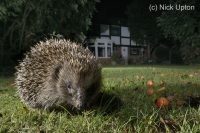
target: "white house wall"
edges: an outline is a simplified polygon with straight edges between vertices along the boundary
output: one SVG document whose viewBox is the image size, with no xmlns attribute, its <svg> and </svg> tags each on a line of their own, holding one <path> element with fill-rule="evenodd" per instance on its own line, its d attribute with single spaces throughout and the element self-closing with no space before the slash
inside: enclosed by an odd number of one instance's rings
<svg viewBox="0 0 200 133">
<path fill-rule="evenodd" d="M 121 48 L 121 53 L 123 58 L 127 59 L 128 57 L 128 47 L 131 46 L 135 46 L 137 45 L 135 41 L 131 40 L 130 32 L 128 27 L 124 26 L 121 26 L 121 28 L 119 30 L 120 35 L 111 35 L 112 26 L 115 27 L 120 27 L 120 26 L 115 25 L 111 25 L 101 24 L 100 27 L 100 37 L 93 40 L 93 41 L 91 42 L 95 44 L 93 45 L 88 46 L 91 47 L 95 48 L 95 54 L 96 58 L 111 58 L 108 55 L 109 50 L 107 49 L 111 49 L 111 56 L 113 52 L 113 44 L 115 45 L 119 45 Z M 105 54 L 105 57 L 99 57 L 98 54 L 99 50 L 102 54 Z M 105 51 L 104 49 L 105 47 Z M 101 45 L 102 44 L 104 45 Z"/>
<path fill-rule="evenodd" d="M 121 38 L 121 44 L 124 45 L 128 45 L 129 47 L 130 43 L 130 39 L 128 38 Z"/>
<path fill-rule="evenodd" d="M 126 37 L 130 37 L 130 33 L 128 27 L 126 27 L 122 26 L 121 29 L 121 36 Z"/>
<path fill-rule="evenodd" d="M 120 45 L 120 36 L 111 36 L 111 39 L 113 42 L 114 43 L 117 45 Z"/>
<path fill-rule="evenodd" d="M 101 39 L 105 39 L 110 40 L 110 37 L 104 36 L 102 36 Z"/>
</svg>

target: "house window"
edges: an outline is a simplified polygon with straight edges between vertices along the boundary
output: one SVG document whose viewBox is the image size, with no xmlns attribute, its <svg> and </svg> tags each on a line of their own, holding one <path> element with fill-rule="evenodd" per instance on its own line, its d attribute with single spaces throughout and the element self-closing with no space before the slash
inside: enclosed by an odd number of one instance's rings
<svg viewBox="0 0 200 133">
<path fill-rule="evenodd" d="M 121 32 L 120 26 L 112 25 L 111 26 L 111 35 L 116 36 L 120 36 L 120 30 Z"/>
<path fill-rule="evenodd" d="M 107 56 L 110 57 L 111 57 L 111 47 L 107 47 Z"/>
<path fill-rule="evenodd" d="M 89 50 L 94 54 L 96 58 L 110 58 L 112 54 L 112 43 L 107 41 L 108 40 L 96 40 L 98 41 L 92 44 L 91 42 L 90 46 L 88 43 Z"/>
<path fill-rule="evenodd" d="M 105 47 L 98 47 L 98 57 L 105 57 Z"/>
<path fill-rule="evenodd" d="M 136 48 L 130 48 L 130 54 L 133 55 L 139 55 L 139 50 Z"/>
</svg>

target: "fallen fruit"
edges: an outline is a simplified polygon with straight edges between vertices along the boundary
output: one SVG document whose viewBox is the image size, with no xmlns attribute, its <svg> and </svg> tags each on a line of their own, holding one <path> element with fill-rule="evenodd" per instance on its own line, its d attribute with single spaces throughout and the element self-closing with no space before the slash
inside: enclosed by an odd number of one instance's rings
<svg viewBox="0 0 200 133">
<path fill-rule="evenodd" d="M 154 94 L 154 89 L 150 88 L 149 87 L 146 91 L 147 95 L 149 95 L 150 96 Z"/>
<path fill-rule="evenodd" d="M 147 83 L 146 83 L 148 87 L 150 87 L 154 86 L 154 81 L 152 80 L 148 80 Z"/>
<path fill-rule="evenodd" d="M 159 97 L 161 98 L 157 98 L 155 102 L 155 103 L 158 108 L 166 107 L 170 104 L 169 103 L 168 99 L 164 97 Z"/>
</svg>

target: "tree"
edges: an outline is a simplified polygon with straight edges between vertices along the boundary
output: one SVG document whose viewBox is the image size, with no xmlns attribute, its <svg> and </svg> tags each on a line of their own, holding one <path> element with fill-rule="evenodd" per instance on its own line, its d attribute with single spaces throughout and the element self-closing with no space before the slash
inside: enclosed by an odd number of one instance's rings
<svg viewBox="0 0 200 133">
<path fill-rule="evenodd" d="M 10 53 L 7 51 L 13 51 L 10 48 L 11 44 L 8 43 L 9 39 L 10 41 L 12 37 L 13 39 L 13 34 L 8 35 L 10 34 L 8 33 L 13 33 L 17 28 L 18 27 L 17 25 L 21 22 L 14 21 L 14 18 L 16 18 L 16 16 L 22 12 L 22 6 L 24 2 L 23 0 L 16 1 L 12 0 L 9 1 L 3 0 L 0 3 L 0 50 L 1 48 L 0 55 L 0 61 L 2 66 L 5 62 L 4 61 L 10 62 L 9 61 L 8 56 L 4 54 Z"/>
<path fill-rule="evenodd" d="M 6 48 L 10 52 L 17 54 L 21 53 L 21 51 L 25 50 L 30 47 L 30 45 L 34 44 L 40 40 L 48 37 L 52 34 L 60 34 L 69 39 L 77 41 L 83 41 L 85 35 L 91 23 L 92 14 L 95 9 L 96 0 L 59 0 L 61 1 L 53 0 L 36 0 L 38 1 L 30 0 L 1 0 L 0 5 L 0 35 L 1 48 L 5 50 Z"/>
<path fill-rule="evenodd" d="M 164 33 L 166 37 L 172 37 L 177 40 L 182 44 L 181 47 L 182 54 L 185 61 L 185 62 L 190 63 L 198 61 L 196 60 L 197 58 L 200 63 L 200 56 L 199 52 L 200 42 L 200 10 L 199 4 L 200 6 L 200 1 L 198 0 L 189 0 L 191 1 L 183 0 L 178 0 L 174 1 L 174 0 L 170 2 L 174 5 L 181 5 L 194 6 L 195 8 L 195 10 L 187 11 L 182 11 L 178 10 L 172 11 L 167 11 L 163 12 L 161 16 L 157 18 L 159 27 L 161 28 Z"/>
<path fill-rule="evenodd" d="M 144 0 L 136 1 L 138 0 L 133 0 L 131 4 L 127 7 L 127 9 L 126 13 L 128 17 L 128 23 L 130 28 L 130 32 L 133 40 L 140 44 L 146 44 L 150 46 L 150 53 L 152 54 L 155 48 L 160 45 L 165 45 L 171 48 L 174 44 L 173 40 L 172 38 L 168 38 L 164 36 L 162 31 L 160 27 L 158 27 L 157 22 L 157 17 L 159 17 L 160 16 L 162 12 L 161 11 L 151 12 L 149 9 L 150 4 L 154 5 L 155 4 L 167 3 L 167 1 L 163 0 L 158 1 L 156 0 L 147 1 L 149 0 Z"/>
<path fill-rule="evenodd" d="M 153 0 L 149 1 L 144 0 L 138 1 L 134 0 L 129 6 L 127 12 L 129 20 L 130 30 L 132 36 L 138 43 L 142 43 L 146 42 L 147 44 L 151 46 L 151 52 L 160 44 L 168 46 L 172 49 L 175 47 L 180 47 L 180 52 L 181 50 L 182 57 L 185 61 L 187 63 L 195 62 L 200 59 L 200 53 L 199 49 L 200 45 L 200 9 L 199 4 L 200 6 L 200 0 L 172 0 L 168 1 L 164 0 L 158 1 Z M 149 4 L 155 5 L 155 4 L 159 6 L 161 4 L 169 5 L 170 4 L 174 6 L 179 4 L 188 6 L 193 5 L 195 6 L 195 10 L 189 11 L 181 11 L 176 9 L 169 11 L 165 10 L 153 12 L 149 11 Z"/>
<path fill-rule="evenodd" d="M 144 0 L 136 1 L 138 0 L 133 0 L 131 4 L 127 7 L 127 9 L 126 13 L 128 17 L 128 22 L 130 29 L 131 35 L 132 35 L 134 40 L 139 43 L 144 43 L 144 40 L 148 43 L 152 44 L 157 43 L 158 43 L 159 38 L 162 38 L 162 35 L 159 27 L 157 26 L 156 19 L 161 14 L 158 10 L 158 12 L 151 12 L 149 9 L 149 5 L 152 4 L 156 3 L 156 1 L 154 0 L 148 1 Z M 158 1 L 161 2 L 163 1 Z"/>
</svg>

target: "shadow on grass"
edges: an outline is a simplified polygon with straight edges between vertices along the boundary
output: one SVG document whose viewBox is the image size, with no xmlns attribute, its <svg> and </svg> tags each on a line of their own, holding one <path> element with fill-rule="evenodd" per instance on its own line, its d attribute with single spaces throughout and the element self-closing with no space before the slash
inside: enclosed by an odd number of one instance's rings
<svg viewBox="0 0 200 133">
<path fill-rule="evenodd" d="M 191 88 L 191 92 L 195 93 L 195 94 L 199 92 L 200 86 L 200 84 L 190 84 L 184 85 L 178 84 L 171 84 L 166 87 L 170 89 L 167 89 L 152 96 L 148 96 L 145 89 L 137 87 L 133 88 L 114 88 L 116 89 L 111 91 L 111 92 L 106 92 L 100 93 L 99 97 L 96 102 L 92 104 L 93 105 L 81 111 L 78 110 L 70 106 L 58 106 L 57 108 L 51 109 L 48 111 L 62 112 L 66 112 L 70 114 L 71 115 L 78 115 L 82 114 L 82 112 L 90 110 L 93 110 L 99 113 L 104 115 L 121 114 L 116 116 L 123 121 L 127 121 L 129 118 L 133 116 L 137 118 L 141 116 L 139 115 L 145 114 L 149 115 L 153 113 L 156 109 L 155 102 L 156 98 L 161 97 L 166 97 L 172 95 L 178 94 L 184 99 L 186 103 L 181 107 L 192 107 L 197 108 L 200 104 L 200 97 L 198 96 L 192 97 L 188 95 L 188 89 Z M 138 113 L 139 112 L 142 114 L 138 115 Z M 112 91 L 113 91 L 115 92 L 111 93 Z"/>
<path fill-rule="evenodd" d="M 98 108 L 102 113 L 107 114 L 111 114 L 115 112 L 118 112 L 122 106 L 123 105 L 122 101 L 119 97 L 112 93 L 108 93 L 104 92 L 102 93 L 101 93 L 97 101 L 93 106 L 94 107 Z"/>
<path fill-rule="evenodd" d="M 115 116 L 122 122 L 126 122 L 125 127 L 129 128 L 132 132 L 133 131 L 138 127 L 133 125 L 140 125 L 142 129 L 143 128 L 147 128 L 147 126 L 153 130 L 157 132 L 163 131 L 166 132 L 167 130 L 165 127 L 166 125 L 170 132 L 175 132 L 180 131 L 180 128 L 178 124 L 173 121 L 176 121 L 176 117 L 180 115 L 181 114 L 187 113 L 187 111 L 193 109 L 197 110 L 200 106 L 200 84 L 190 83 L 186 83 L 188 84 L 172 84 L 168 85 L 164 91 L 155 94 L 149 97 L 146 93 L 146 89 L 141 88 L 137 87 L 133 88 L 116 88 L 115 92 L 120 95 L 119 99 L 122 99 L 123 103 L 120 110 Z M 169 107 L 164 109 L 158 109 L 155 104 L 155 100 L 159 97 L 165 97 L 170 96 L 173 95 L 177 98 L 179 98 L 184 101 L 184 103 L 180 105 L 181 104 L 178 105 L 176 100 L 172 101 L 173 105 L 169 105 Z M 169 115 L 173 115 L 173 117 L 169 119 Z M 164 119 L 164 123 L 160 120 L 160 118 Z M 149 125 L 150 121 L 152 124 Z M 190 115 L 192 114 L 187 114 Z"/>
<path fill-rule="evenodd" d="M 128 120 L 131 116 L 138 117 L 138 112 L 142 114 L 151 114 L 157 110 L 155 103 L 155 100 L 159 97 L 175 96 L 173 103 L 176 104 L 170 109 L 186 108 L 184 109 L 191 108 L 198 109 L 200 106 L 200 84 L 192 83 L 189 82 L 185 84 L 170 84 L 166 86 L 166 89 L 151 96 L 146 95 L 146 89 L 141 88 L 137 87 L 133 88 L 117 88 L 115 93 L 119 94 L 119 98 L 123 101 L 123 105 L 121 107 L 120 114 L 118 117 L 124 121 L 124 120 Z M 177 100 L 175 99 L 179 99 L 183 101 L 185 102 L 177 106 Z"/>
<path fill-rule="evenodd" d="M 134 86 L 129 88 L 130 87 L 119 87 L 115 86 L 110 92 L 105 92 L 100 94 L 99 98 L 93 106 L 92 108 L 88 108 L 88 110 L 97 110 L 97 115 L 100 114 L 106 115 L 117 118 L 120 122 L 120 124 L 122 123 L 127 130 L 129 129 L 134 132 L 137 127 L 138 124 L 141 129 L 147 127 L 145 126 L 149 126 L 149 128 L 154 127 L 156 122 L 158 125 L 155 130 L 161 131 L 161 130 L 165 131 L 165 125 L 159 124 L 160 120 L 159 118 L 161 114 L 157 115 L 158 109 L 155 108 L 155 106 L 154 102 L 157 97 L 170 95 L 176 93 L 180 93 L 181 96 L 187 96 L 187 90 L 191 88 L 191 92 L 198 93 L 200 89 L 200 84 L 186 83 L 188 84 L 170 84 L 166 86 L 167 89 L 159 93 L 152 96 L 148 96 L 146 95 L 146 91 L 142 87 L 138 87 Z M 72 115 L 77 115 L 81 114 L 80 112 L 73 110 L 63 108 L 62 110 L 64 113 L 68 112 Z M 147 124 L 153 120 L 153 124 L 151 125 Z M 187 106 L 183 106 L 183 108 L 188 108 L 189 106 L 188 104 Z M 177 131 L 178 130 L 178 126 L 176 129 L 171 129 Z M 165 111 L 166 115 L 168 115 L 168 111 Z M 173 125 L 173 120 L 171 125 L 171 122 L 169 126 Z M 61 110 L 56 111 L 60 113 Z M 180 110 L 184 112 L 185 111 L 180 109 Z"/>
<path fill-rule="evenodd" d="M 66 112 L 71 115 L 81 115 L 82 113 L 82 112 L 90 110 L 94 110 L 101 114 L 105 115 L 109 115 L 111 114 L 119 111 L 121 106 L 122 106 L 122 102 L 120 98 L 115 95 L 116 94 L 101 92 L 103 93 L 100 93 L 97 100 L 88 107 L 86 107 L 86 108 L 82 110 L 77 110 L 76 108 L 72 108 L 74 107 L 67 105 L 69 106 L 60 105 L 55 108 L 49 110 L 50 112 L 53 111 L 58 113 L 61 112 Z"/>
</svg>

